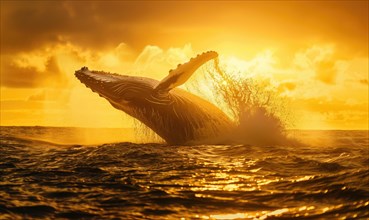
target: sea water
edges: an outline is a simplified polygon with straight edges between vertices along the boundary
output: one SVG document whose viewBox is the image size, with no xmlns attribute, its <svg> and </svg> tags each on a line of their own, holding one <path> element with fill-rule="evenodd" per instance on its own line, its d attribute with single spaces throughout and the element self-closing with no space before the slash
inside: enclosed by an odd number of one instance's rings
<svg viewBox="0 0 369 220">
<path fill-rule="evenodd" d="M 69 128 L 21 127 L 1 127 L 0 168 L 0 219 L 56 219 L 60 218 L 75 219 L 284 219 L 288 218 L 319 219 L 369 219 L 369 154 L 368 131 L 290 131 L 292 138 L 298 139 L 301 144 L 285 144 L 260 146 L 254 145 L 218 145 L 172 146 L 162 143 L 137 144 L 130 142 L 121 142 L 111 143 L 106 139 L 103 143 L 83 142 L 79 139 L 72 140 L 71 136 L 78 137 L 75 129 Z M 127 133 L 122 131 L 121 137 Z"/>
</svg>

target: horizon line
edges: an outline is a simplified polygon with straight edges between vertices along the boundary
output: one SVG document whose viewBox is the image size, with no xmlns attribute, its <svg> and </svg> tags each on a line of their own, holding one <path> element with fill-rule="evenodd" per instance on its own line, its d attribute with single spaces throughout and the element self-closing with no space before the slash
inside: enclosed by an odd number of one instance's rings
<svg viewBox="0 0 369 220">
<path fill-rule="evenodd" d="M 35 125 L 0 125 L 0 127 L 33 127 L 52 128 L 67 128 L 86 129 L 135 129 L 135 127 L 88 127 L 68 126 L 55 126 Z M 306 128 L 287 128 L 286 131 L 369 131 L 369 128 L 362 129 L 362 128 L 347 129 L 337 128 L 328 129 Z"/>
</svg>

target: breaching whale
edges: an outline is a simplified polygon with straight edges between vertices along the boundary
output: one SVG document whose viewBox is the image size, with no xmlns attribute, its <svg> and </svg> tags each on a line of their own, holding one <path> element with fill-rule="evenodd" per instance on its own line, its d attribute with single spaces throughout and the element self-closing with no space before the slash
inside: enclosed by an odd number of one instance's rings
<svg viewBox="0 0 369 220">
<path fill-rule="evenodd" d="M 201 54 L 186 63 L 178 65 L 176 69 L 169 71 L 169 75 L 160 81 L 151 78 L 122 75 L 100 71 L 93 71 L 84 66 L 79 70 L 75 71 L 75 76 L 90 89 L 109 101 L 112 106 L 139 120 L 156 133 L 168 143 L 171 144 L 212 143 L 222 141 L 221 138 L 226 136 L 233 125 L 227 115 L 218 108 L 209 102 L 195 95 L 181 89 L 175 88 L 186 82 L 195 71 L 202 65 L 208 61 L 217 58 L 218 54 L 212 50 Z"/>
</svg>

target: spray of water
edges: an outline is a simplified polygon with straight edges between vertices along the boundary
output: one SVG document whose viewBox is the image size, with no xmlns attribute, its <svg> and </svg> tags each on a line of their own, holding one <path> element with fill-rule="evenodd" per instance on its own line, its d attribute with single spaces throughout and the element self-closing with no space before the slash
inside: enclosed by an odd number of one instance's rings
<svg viewBox="0 0 369 220">
<path fill-rule="evenodd" d="M 165 141 L 151 129 L 145 125 L 145 124 L 140 121 L 136 119 L 132 118 L 133 122 L 135 138 L 135 141 L 139 143 L 162 143 Z"/>
<path fill-rule="evenodd" d="M 194 80 L 193 85 L 187 88 L 208 100 L 217 106 L 229 116 L 233 121 L 235 125 L 234 129 L 231 133 L 232 136 L 228 138 L 231 143 L 237 143 L 259 145 L 291 144 L 291 140 L 287 138 L 286 126 L 291 127 L 291 115 L 286 100 L 279 96 L 274 86 L 268 81 L 259 80 L 252 78 L 242 77 L 243 73 L 226 71 L 226 66 L 220 63 L 216 58 L 213 65 L 207 65 L 204 69 L 204 73 L 201 77 Z M 211 94 L 204 95 L 204 92 L 199 89 L 204 90 L 204 86 L 199 86 L 199 81 L 204 81 L 208 90 Z"/>
</svg>

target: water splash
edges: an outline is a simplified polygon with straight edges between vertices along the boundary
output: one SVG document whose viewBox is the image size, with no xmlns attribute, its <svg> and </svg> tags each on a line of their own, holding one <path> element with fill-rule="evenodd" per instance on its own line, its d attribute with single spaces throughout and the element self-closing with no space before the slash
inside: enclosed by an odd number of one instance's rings
<svg viewBox="0 0 369 220">
<path fill-rule="evenodd" d="M 133 126 L 135 137 L 135 143 L 163 143 L 165 142 L 161 137 L 139 120 L 132 117 L 131 119 L 133 120 Z"/>
<path fill-rule="evenodd" d="M 213 83 L 214 92 L 218 98 L 218 102 L 224 103 L 226 108 L 224 111 L 228 113 L 234 121 L 236 125 L 232 139 L 239 142 L 251 144 L 280 144 L 287 141 L 286 134 L 286 126 L 288 122 L 289 114 L 283 99 L 276 95 L 275 88 L 267 81 L 257 81 L 251 78 L 245 78 L 239 77 L 240 73 L 236 74 L 231 72 L 227 72 L 219 65 L 219 59 L 215 59 L 213 70 L 209 69 L 207 72 Z"/>
<path fill-rule="evenodd" d="M 193 85 L 189 86 L 188 90 L 194 92 L 216 105 L 232 119 L 235 125 L 232 131 L 232 136 L 228 138 L 231 143 L 235 142 L 245 144 L 262 145 L 288 144 L 297 142 L 288 138 L 287 127 L 292 127 L 291 112 L 289 111 L 287 101 L 282 97 L 278 95 L 277 90 L 270 81 L 264 80 L 258 80 L 254 78 L 246 77 L 240 72 L 228 70 L 226 65 L 220 62 L 217 57 L 212 65 L 207 65 L 203 70 L 203 74 L 192 81 Z M 206 87 L 210 94 L 204 93 L 204 87 Z"/>
</svg>

